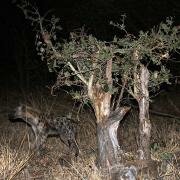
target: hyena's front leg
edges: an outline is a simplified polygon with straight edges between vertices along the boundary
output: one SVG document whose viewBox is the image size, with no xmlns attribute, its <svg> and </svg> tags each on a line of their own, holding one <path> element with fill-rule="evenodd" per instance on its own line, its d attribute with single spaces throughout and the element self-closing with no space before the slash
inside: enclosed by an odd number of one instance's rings
<svg viewBox="0 0 180 180">
<path fill-rule="evenodd" d="M 47 137 L 47 135 L 43 133 L 40 133 L 37 139 L 36 144 L 36 148 L 39 154 L 42 154 L 44 152 L 45 148 L 45 144 Z"/>
<path fill-rule="evenodd" d="M 38 155 L 40 155 L 44 154 L 45 146 L 45 142 L 47 138 L 47 135 L 40 133 L 35 137 L 35 140 L 32 146 L 32 150 L 36 151 Z"/>
<path fill-rule="evenodd" d="M 44 148 L 45 140 L 46 142 L 47 136 L 48 134 L 42 129 L 40 128 L 39 130 L 38 126 L 32 126 L 33 131 L 34 133 L 35 139 L 31 147 L 33 147 L 31 148 L 39 153 L 37 154 L 41 154 L 41 152 Z"/>
</svg>

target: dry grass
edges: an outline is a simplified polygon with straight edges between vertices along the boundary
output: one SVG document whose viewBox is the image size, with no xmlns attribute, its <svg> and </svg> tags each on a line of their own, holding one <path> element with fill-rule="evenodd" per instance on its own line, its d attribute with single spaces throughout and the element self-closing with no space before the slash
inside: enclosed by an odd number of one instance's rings
<svg viewBox="0 0 180 180">
<path fill-rule="evenodd" d="M 44 180 L 80 180 L 78 179 L 87 180 L 99 180 L 104 179 L 103 173 L 98 170 L 96 166 L 96 154 L 97 150 L 96 141 L 96 126 L 93 114 L 90 110 L 82 110 L 80 114 L 78 114 L 78 107 L 75 106 L 69 97 L 62 95 L 59 97 L 51 97 L 47 92 L 33 93 L 23 93 L 27 95 L 23 97 L 21 92 L 11 92 L 8 94 L 8 98 L 4 98 L 0 99 L 1 103 L 5 107 L 9 107 L 6 109 L 10 109 L 17 105 L 19 100 L 22 102 L 27 103 L 35 108 L 61 115 L 66 115 L 70 112 L 75 119 L 79 124 L 78 142 L 80 150 L 80 157 L 67 162 L 69 166 L 67 167 L 61 167 L 59 163 L 59 158 L 67 154 L 68 148 L 62 144 L 59 138 L 54 137 L 48 138 L 46 145 L 47 152 L 44 157 L 33 156 L 29 150 L 29 137 L 28 133 L 31 134 L 31 130 L 23 123 L 12 123 L 7 120 L 6 114 L 0 114 L 0 134 L 2 138 L 0 140 L 1 143 L 0 148 L 0 179 L 18 179 L 27 180 L 31 179 Z M 151 116 L 151 119 L 153 126 L 151 145 L 152 158 L 161 164 L 158 167 L 158 175 L 155 176 L 161 178 L 164 180 L 177 180 L 180 176 L 179 172 L 180 168 L 179 162 L 180 156 L 180 126 L 179 122 L 155 116 Z M 136 153 L 138 142 L 137 134 L 138 130 L 137 112 L 132 112 L 128 118 L 121 125 L 119 129 L 119 135 L 120 143 L 126 152 L 126 157 L 128 161 L 137 161 Z M 139 178 L 143 180 L 143 173 Z M 148 177 L 149 179 L 153 179 L 152 177 Z"/>
<path fill-rule="evenodd" d="M 72 162 L 72 165 L 71 163 L 70 168 L 62 167 L 58 166 L 58 168 L 54 169 L 53 168 L 52 174 L 54 178 L 55 179 L 60 180 L 58 179 L 63 179 L 72 180 L 70 179 L 76 180 L 83 179 L 81 180 L 89 179 L 98 180 L 102 179 L 102 175 L 101 175 L 100 171 L 98 171 L 96 166 L 95 165 L 94 160 L 95 162 L 95 156 L 91 156 L 93 157 L 85 157 L 80 159 L 76 162 Z"/>
<path fill-rule="evenodd" d="M 7 136 L 3 136 L 5 137 L 1 138 L 0 153 L 0 179 L 4 179 L 9 180 L 14 179 L 25 167 L 32 156 L 32 152 L 31 154 L 30 151 L 23 151 L 23 145 L 25 138 L 25 136 L 22 140 L 17 149 L 13 149 L 12 146 L 13 141 L 9 141 L 7 138 Z"/>
<path fill-rule="evenodd" d="M 152 141 L 151 145 L 152 159 L 153 159 L 162 163 L 158 170 L 159 174 L 160 175 L 158 176 L 163 178 L 163 180 L 168 180 L 172 179 L 173 180 L 180 179 L 180 124 L 177 122 L 173 120 L 163 119 L 156 119 L 156 121 L 158 120 L 159 125 L 158 127 L 155 123 L 153 124 Z"/>
</svg>

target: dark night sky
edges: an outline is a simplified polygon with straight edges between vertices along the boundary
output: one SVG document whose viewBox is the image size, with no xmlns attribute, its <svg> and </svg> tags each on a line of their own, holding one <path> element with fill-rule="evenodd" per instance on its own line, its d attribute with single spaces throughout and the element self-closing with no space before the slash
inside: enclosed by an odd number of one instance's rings
<svg viewBox="0 0 180 180">
<path fill-rule="evenodd" d="M 42 14 L 51 9 L 53 9 L 53 13 L 60 18 L 62 28 L 61 37 L 66 38 L 69 33 L 75 29 L 85 26 L 86 31 L 93 34 L 98 38 L 106 40 L 111 40 L 114 35 L 119 32 L 113 27 L 109 25 L 110 21 L 118 22 L 121 15 L 125 13 L 127 16 L 126 23 L 127 21 L 127 30 L 132 33 L 136 34 L 140 30 L 147 30 L 155 25 L 159 24 L 163 20 L 170 16 L 174 17 L 175 24 L 180 25 L 180 0 L 109 0 L 35 0 L 30 0 L 30 2 L 36 2 L 39 9 Z M 2 3 L 0 7 L 1 8 L 0 12 L 1 34 L 0 38 L 1 44 L 0 65 L 0 71 L 1 79 L 0 83 L 3 82 L 2 77 L 10 73 L 18 79 L 21 73 L 21 70 L 26 72 L 26 69 L 18 69 L 20 62 L 27 65 L 21 66 L 25 68 L 31 67 L 32 62 L 30 63 L 25 59 L 30 59 L 37 64 L 44 67 L 35 55 L 34 36 L 28 21 L 25 20 L 22 12 L 13 4 L 9 1 L 4 0 L 4 6 Z"/>
</svg>

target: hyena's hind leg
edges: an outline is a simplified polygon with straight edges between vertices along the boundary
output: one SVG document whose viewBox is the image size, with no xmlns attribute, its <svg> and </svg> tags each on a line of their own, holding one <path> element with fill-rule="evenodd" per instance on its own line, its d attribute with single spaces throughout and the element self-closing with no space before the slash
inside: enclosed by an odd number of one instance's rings
<svg viewBox="0 0 180 180">
<path fill-rule="evenodd" d="M 60 138 L 63 143 L 69 148 L 69 153 L 71 154 L 73 151 L 75 153 L 75 157 L 77 157 L 79 154 L 79 149 L 78 144 L 76 140 L 76 135 L 75 137 L 74 132 L 72 136 L 72 134 L 68 135 L 70 134 L 66 135 L 68 134 L 63 135 L 65 134 L 60 134 Z"/>
<path fill-rule="evenodd" d="M 68 141 L 69 145 L 70 151 L 74 151 L 75 153 L 75 157 L 78 157 L 79 155 L 79 149 L 76 139 L 72 139 Z"/>
<path fill-rule="evenodd" d="M 70 140 L 66 138 L 62 138 L 61 136 L 61 140 L 66 146 L 67 144 L 68 149 L 69 149 L 67 153 L 64 155 L 63 155 L 59 158 L 59 162 L 61 166 L 70 167 L 72 166 L 72 161 L 76 160 L 74 161 L 76 161 L 79 154 L 79 150 L 78 145 L 76 141 L 71 139 Z M 74 158 L 74 154 L 72 157 L 72 152 L 76 153 L 75 154 L 75 160 Z"/>
</svg>

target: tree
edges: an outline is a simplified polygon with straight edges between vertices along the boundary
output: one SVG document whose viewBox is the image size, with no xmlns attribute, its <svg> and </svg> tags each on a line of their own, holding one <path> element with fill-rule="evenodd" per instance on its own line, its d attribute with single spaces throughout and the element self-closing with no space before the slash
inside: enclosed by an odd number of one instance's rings
<svg viewBox="0 0 180 180">
<path fill-rule="evenodd" d="M 140 32 L 139 37 L 135 37 L 127 34 L 125 38 L 120 39 L 116 40 L 118 45 L 121 48 L 119 49 L 121 64 L 121 69 L 122 81 L 126 83 L 127 90 L 138 103 L 139 109 L 139 159 L 144 160 L 150 159 L 150 151 L 149 144 L 150 146 L 151 129 L 151 125 L 149 117 L 149 103 L 150 101 L 149 92 L 155 91 L 159 88 L 162 83 L 169 83 L 170 72 L 165 66 L 168 61 L 173 53 L 180 48 L 179 27 L 173 27 L 173 22 L 172 18 L 167 18 L 165 23 L 160 23 L 159 26 L 154 28 L 148 32 Z M 113 24 L 123 30 L 125 30 L 124 26 L 117 24 Z"/>
<path fill-rule="evenodd" d="M 179 39 L 178 34 L 180 30 L 176 27 L 172 27 L 172 19 L 167 19 L 166 23 L 161 23 L 160 26 L 150 32 L 141 32 L 137 38 L 127 33 L 124 38 L 116 38 L 111 42 L 107 42 L 101 41 L 91 35 L 87 35 L 82 31 L 70 34 L 70 38 L 67 42 L 61 43 L 57 36 L 57 30 L 60 29 L 59 23 L 59 19 L 53 16 L 49 21 L 45 16 L 41 17 L 37 9 L 25 2 L 18 6 L 22 9 L 27 19 L 31 20 L 32 24 L 36 27 L 37 37 L 36 45 L 39 55 L 46 61 L 50 71 L 57 71 L 57 80 L 52 89 L 52 93 L 61 86 L 77 86 L 79 90 L 73 92 L 74 98 L 80 100 L 85 103 L 89 102 L 93 108 L 96 116 L 97 124 L 98 158 L 99 167 L 104 168 L 109 170 L 113 179 L 114 172 L 118 171 L 116 166 L 121 160 L 123 152 L 118 143 L 117 136 L 117 130 L 119 123 L 123 118 L 130 108 L 123 105 L 122 100 L 125 91 L 131 94 L 137 101 L 139 106 L 139 117 L 140 121 L 139 125 L 140 139 L 139 147 L 140 159 L 150 159 L 150 153 L 149 146 L 151 126 L 149 118 L 149 92 L 150 88 L 156 89 L 162 82 L 168 82 L 169 75 L 169 71 L 165 68 L 164 64 L 170 56 L 170 52 L 179 48 Z M 133 177 L 135 176 L 135 169 L 126 167 L 121 165 L 121 175 L 128 174 Z M 124 30 L 124 24 L 116 26 Z M 152 70 L 148 67 L 153 66 Z M 124 167 L 125 171 L 122 170 Z"/>
</svg>

